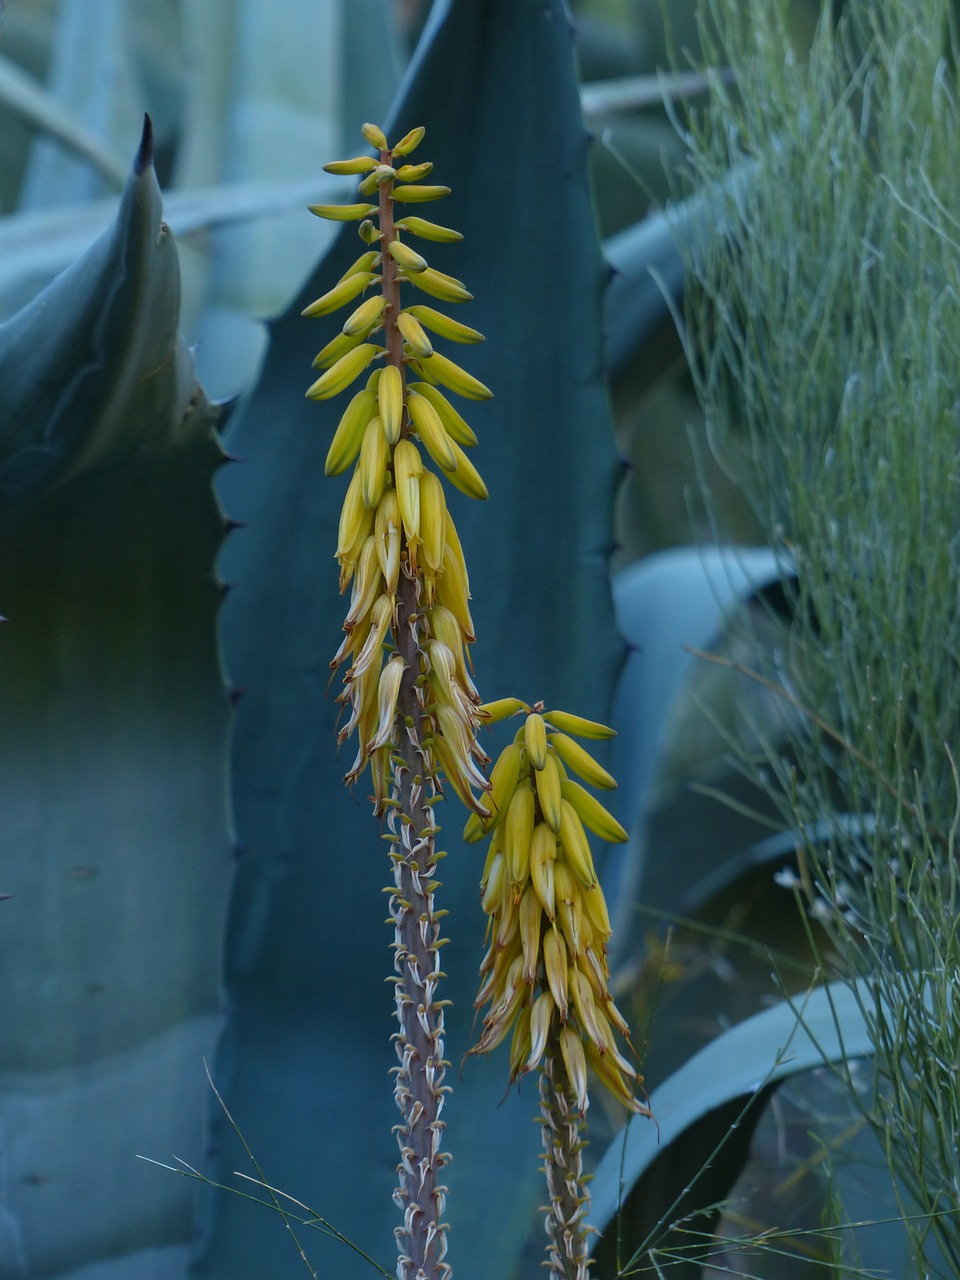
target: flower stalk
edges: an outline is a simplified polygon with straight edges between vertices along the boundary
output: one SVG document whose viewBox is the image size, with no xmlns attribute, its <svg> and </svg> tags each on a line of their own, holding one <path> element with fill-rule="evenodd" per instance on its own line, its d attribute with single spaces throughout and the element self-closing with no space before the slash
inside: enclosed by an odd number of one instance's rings
<svg viewBox="0 0 960 1280">
<path fill-rule="evenodd" d="M 629 1045 L 629 1028 L 610 995 L 607 944 L 612 930 L 585 829 L 612 843 L 626 841 L 627 831 L 571 773 L 597 788 L 612 789 L 617 782 L 575 738 L 600 739 L 614 736 L 603 724 L 508 698 L 480 709 L 488 722 L 523 713 L 525 721 L 496 762 L 491 775 L 491 818 L 472 814 L 463 833 L 469 843 L 491 836 L 481 883 L 482 905 L 489 918 L 477 1008 L 488 1006 L 474 1054 L 494 1050 L 511 1032 L 510 1079 L 514 1082 L 532 1070 L 540 1072 L 540 1104 L 548 1203 L 545 1208 L 550 1280 L 587 1280 L 588 1267 L 586 1214 L 589 1202 L 581 1161 L 588 1097 L 588 1069 L 633 1114 L 651 1115 L 637 1095 L 643 1080 L 619 1048 L 618 1036 Z"/>
<path fill-rule="evenodd" d="M 438 852 L 434 808 L 446 782 L 477 815 L 490 816 L 480 796 L 489 786 L 482 770 L 487 760 L 477 742 L 479 696 L 468 673 L 464 647 L 474 640 L 468 575 L 439 477 L 421 453 L 421 446 L 441 473 L 476 499 L 487 497 L 483 481 L 463 450 L 477 441 L 439 386 L 479 399 L 491 395 L 485 386 L 437 351 L 427 330 L 457 342 L 478 342 L 482 335 L 428 307 L 404 307 L 404 290 L 412 285 L 452 302 L 471 298 L 462 283 L 432 270 L 403 234 L 430 240 L 457 240 L 459 234 L 419 218 L 397 218 L 395 203 L 420 203 L 447 195 L 448 188 L 418 185 L 433 166 L 397 164 L 420 143 L 424 130 L 415 130 L 391 149 L 378 126 L 364 125 L 363 136 L 380 153 L 326 165 L 331 172 L 361 175 L 359 203 L 311 208 L 315 214 L 338 221 L 355 220 L 367 249 L 329 292 L 305 309 L 304 316 L 324 316 L 349 303 L 357 303 L 338 335 L 319 352 L 314 364 L 324 371 L 306 394 L 313 399 L 330 399 L 377 365 L 341 416 L 325 462 L 328 476 L 355 468 L 343 502 L 337 545 L 341 591 L 352 588 L 343 641 L 330 666 L 345 669 L 341 704 L 350 711 L 339 740 L 356 735 L 359 751 L 345 779 L 352 785 L 370 766 L 374 812 L 386 820 L 392 876 L 390 892 L 397 1014 L 395 1096 L 401 1119 L 395 1130 L 400 1154 L 395 1199 L 403 1216 L 396 1230 L 399 1280 L 441 1280 L 449 1274 L 443 1169 L 449 1158 L 444 1151 L 444 1001 L 438 998 L 442 915 L 436 904 Z"/>
<path fill-rule="evenodd" d="M 576 1092 L 568 1075 L 560 1045 L 561 1031 L 554 1026 L 550 1033 L 540 1072 L 540 1104 L 544 1157 L 544 1172 L 547 1184 L 548 1203 L 544 1210 L 550 1280 L 587 1280 L 589 1273 L 588 1241 L 589 1231 L 585 1219 L 589 1198 L 584 1177 L 582 1151 L 585 1142 L 583 1117 L 578 1107 Z"/>
</svg>

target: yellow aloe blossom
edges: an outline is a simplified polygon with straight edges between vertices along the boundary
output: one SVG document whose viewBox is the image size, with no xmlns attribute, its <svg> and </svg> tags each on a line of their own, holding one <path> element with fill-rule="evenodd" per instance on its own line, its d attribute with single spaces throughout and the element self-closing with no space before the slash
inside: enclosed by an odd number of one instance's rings
<svg viewBox="0 0 960 1280">
<path fill-rule="evenodd" d="M 404 1222 L 397 1230 L 399 1280 L 440 1280 L 447 1275 L 443 1123 L 445 1076 L 443 1001 L 435 997 L 441 973 L 437 867 L 435 801 L 446 783 L 476 815 L 488 816 L 486 756 L 477 742 L 480 698 L 469 673 L 465 647 L 474 641 L 469 580 L 457 531 L 446 505 L 444 479 L 475 499 L 487 498 L 485 483 L 466 452 L 477 438 L 448 398 L 448 391 L 470 400 L 489 398 L 490 390 L 436 347 L 442 342 L 474 344 L 482 335 L 416 300 L 419 292 L 452 304 L 471 299 L 463 283 L 433 268 L 409 240 L 451 242 L 459 233 L 417 217 L 396 217 L 395 203 L 419 205 L 448 194 L 448 187 L 421 184 L 433 165 L 400 163 L 423 139 L 424 129 L 414 129 L 391 148 L 380 127 L 368 123 L 361 132 L 377 153 L 326 165 L 330 172 L 359 177 L 358 201 L 312 207 L 312 213 L 341 223 L 356 222 L 364 250 L 331 289 L 304 309 L 304 317 L 324 320 L 342 308 L 350 309 L 338 332 L 328 335 L 313 364 L 320 374 L 305 394 L 322 402 L 354 388 L 331 437 L 324 470 L 332 477 L 352 470 L 342 503 L 336 547 L 341 593 L 350 592 L 342 641 L 330 665 L 343 673 L 341 742 L 353 737 L 358 747 L 346 781 L 357 782 L 369 765 L 375 811 L 385 816 L 393 881 L 390 890 L 397 1014 L 395 1096 L 402 1122 L 395 1127 L 400 1156 L 395 1197 Z"/>
<path fill-rule="evenodd" d="M 491 773 L 490 816 L 471 815 L 463 834 L 469 843 L 490 836 L 481 882 L 481 903 L 489 919 L 477 1007 L 488 1007 L 475 1053 L 489 1052 L 511 1034 L 510 1073 L 513 1080 L 542 1065 L 552 1045 L 559 1053 L 581 1117 L 587 1107 L 587 1065 L 616 1098 L 633 1112 L 650 1115 L 636 1094 L 643 1081 L 619 1046 L 622 1040 L 629 1048 L 629 1030 L 608 989 L 607 944 L 611 931 L 605 899 L 596 874 L 587 829 L 609 843 L 628 839 L 625 829 L 571 773 L 594 788 L 613 789 L 617 782 L 575 738 L 610 738 L 614 733 L 599 723 L 509 698 L 479 707 L 480 719 L 490 722 L 523 712 L 523 724 L 499 757 Z"/>
<path fill-rule="evenodd" d="M 414 130 L 391 149 L 378 126 L 365 124 L 362 135 L 380 153 L 377 158 L 360 156 L 324 166 L 330 173 L 360 176 L 358 202 L 310 207 L 315 215 L 336 221 L 357 221 L 361 240 L 368 248 L 327 293 L 303 309 L 305 318 L 324 318 L 349 305 L 347 319 L 313 362 L 322 372 L 305 394 L 314 400 L 332 399 L 366 376 L 342 413 L 330 443 L 324 470 L 332 476 L 353 468 L 342 506 L 337 545 L 341 592 L 352 592 L 344 626 L 346 636 L 330 665 L 345 672 L 340 701 L 348 711 L 339 740 L 355 736 L 359 747 L 346 779 L 355 783 L 370 764 L 376 812 L 390 806 L 390 762 L 399 727 L 411 714 L 403 709 L 405 681 L 415 693 L 423 760 L 437 787 L 443 778 L 474 812 L 487 812 L 477 795 L 488 787 L 482 768 L 489 762 L 477 743 L 479 697 L 468 672 L 464 648 L 474 640 L 468 573 L 454 523 L 447 509 L 442 479 L 476 499 L 487 498 L 486 486 L 466 452 L 477 439 L 447 396 L 449 391 L 468 399 L 488 399 L 490 390 L 436 347 L 442 341 L 466 345 L 482 340 L 482 334 L 407 295 L 415 288 L 451 304 L 471 299 L 463 283 L 434 269 L 409 240 L 456 241 L 460 234 L 419 217 L 397 215 L 395 204 L 425 203 L 448 194 L 447 187 L 421 185 L 432 165 L 398 163 L 422 141 L 424 129 Z M 415 629 L 414 666 L 404 657 L 399 635 L 405 625 Z"/>
</svg>

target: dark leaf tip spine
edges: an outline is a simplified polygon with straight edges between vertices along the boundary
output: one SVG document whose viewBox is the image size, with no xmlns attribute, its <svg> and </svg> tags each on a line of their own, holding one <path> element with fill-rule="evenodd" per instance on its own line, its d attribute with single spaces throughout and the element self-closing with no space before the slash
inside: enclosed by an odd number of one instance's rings
<svg viewBox="0 0 960 1280">
<path fill-rule="evenodd" d="M 134 161 L 133 170 L 136 176 L 143 174 L 153 163 L 153 128 L 150 116 L 145 114 L 141 138 Z"/>
</svg>

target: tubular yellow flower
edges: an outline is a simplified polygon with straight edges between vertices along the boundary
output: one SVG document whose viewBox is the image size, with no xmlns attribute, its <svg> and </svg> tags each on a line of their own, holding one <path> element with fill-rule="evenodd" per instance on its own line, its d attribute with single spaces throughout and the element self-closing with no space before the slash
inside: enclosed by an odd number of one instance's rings
<svg viewBox="0 0 960 1280">
<path fill-rule="evenodd" d="M 366 141 L 379 150 L 384 151 L 388 149 L 387 140 L 381 128 L 373 123 L 364 123 L 361 127 L 361 132 Z"/>
<path fill-rule="evenodd" d="M 337 335 L 318 353 L 313 362 L 313 368 L 318 369 L 328 369 L 338 362 L 342 357 L 360 345 L 365 335 L 360 336 L 346 335 L 342 333 Z"/>
<path fill-rule="evenodd" d="M 404 401 L 403 377 L 399 367 L 394 364 L 389 364 L 382 371 L 377 386 L 377 395 L 380 416 L 388 443 L 394 447 L 399 440 L 402 428 Z"/>
<path fill-rule="evenodd" d="M 381 295 L 368 298 L 355 310 L 344 324 L 341 332 L 347 336 L 357 336 L 366 337 L 372 330 L 380 324 L 386 301 Z"/>
<path fill-rule="evenodd" d="M 453 229 L 442 226 L 413 215 L 406 215 L 403 219 L 397 220 L 395 224 L 397 229 L 407 231 L 423 239 L 434 242 L 451 243 L 462 241 L 463 237 L 461 233 Z"/>
<path fill-rule="evenodd" d="M 509 697 L 481 704 L 479 712 L 484 723 L 492 724 L 521 712 L 530 712 L 530 706 L 519 699 L 514 697 Z"/>
<path fill-rule="evenodd" d="M 449 540 L 449 532 L 452 522 L 447 511 L 446 523 L 448 536 L 445 546 L 442 571 L 437 580 L 435 592 L 436 602 L 444 606 L 454 615 L 461 630 L 465 643 L 472 643 L 475 638 L 474 626 L 469 607 L 470 592 L 461 557 L 457 556 Z"/>
<path fill-rule="evenodd" d="M 521 1010 L 514 1027 L 510 1050 L 510 1063 L 511 1073 L 519 1072 L 530 1052 L 532 1043 L 531 1034 L 531 1011 L 529 1007 L 524 1006 Z"/>
<path fill-rule="evenodd" d="M 375 523 L 375 531 L 378 559 L 387 589 L 391 596 L 396 594 L 399 579 L 401 546 L 401 521 L 396 491 L 392 488 L 385 490 L 377 509 Z"/>
<path fill-rule="evenodd" d="M 525 884 L 530 874 L 531 845 L 536 819 L 536 799 L 530 782 L 527 778 L 518 782 L 505 814 L 502 840 L 509 862 L 511 877 L 518 886 Z M 523 767 L 523 752 L 517 770 Z"/>
<path fill-rule="evenodd" d="M 361 496 L 366 508 L 375 509 L 378 505 L 387 481 L 387 468 L 389 460 L 389 449 L 380 419 L 374 416 L 368 424 L 363 436 L 358 467 L 361 478 Z"/>
<path fill-rule="evenodd" d="M 562 860 L 556 863 L 554 871 L 555 894 L 559 924 L 564 939 L 572 957 L 579 963 L 584 958 L 583 933 L 583 891 L 575 880 L 568 864 Z"/>
<path fill-rule="evenodd" d="M 467 496 L 477 500 L 486 500 L 489 495 L 485 483 L 474 465 L 455 440 L 451 439 L 450 444 L 451 450 L 456 460 L 456 467 L 447 472 L 447 476 L 453 485 Z"/>
<path fill-rule="evenodd" d="M 314 369 L 331 369 L 339 360 L 361 344 L 363 338 L 344 333 L 338 333 L 336 337 L 329 340 L 325 347 L 321 348 L 314 358 Z"/>
<path fill-rule="evenodd" d="M 435 575 L 441 570 L 445 543 L 446 519 L 446 508 L 442 485 L 438 477 L 432 472 L 424 471 L 419 478 L 420 498 L 420 527 L 424 559 L 428 570 L 433 577 L 431 589 L 435 586 Z"/>
<path fill-rule="evenodd" d="M 303 310 L 301 314 L 305 319 L 328 315 L 353 299 L 366 288 L 376 277 L 371 271 L 357 271 L 347 275 L 330 290 Z"/>
<path fill-rule="evenodd" d="M 401 166 L 396 172 L 397 179 L 401 182 L 415 182 L 429 175 L 432 171 L 434 165 L 430 162 L 425 162 L 418 164 Z"/>
<path fill-rule="evenodd" d="M 474 344 L 484 341 L 484 336 L 477 331 L 427 306 L 417 304 L 407 308 L 407 315 L 415 318 L 421 324 L 439 336 L 463 344 Z"/>
<path fill-rule="evenodd" d="M 616 1035 L 626 1036 L 627 1027 L 607 988 L 606 943 L 610 935 L 609 917 L 580 813 L 585 810 L 607 838 L 623 839 L 627 833 L 588 792 L 566 778 L 557 746 L 598 782 L 614 781 L 590 755 L 569 751 L 569 729 L 584 728 L 591 737 L 610 736 L 604 726 L 513 698 L 479 706 L 479 716 L 492 722 L 525 712 L 523 726 L 502 752 L 492 772 L 491 820 L 468 820 L 467 833 L 474 838 L 489 832 L 498 868 L 497 892 L 486 883 L 481 901 L 501 950 L 519 949 L 528 997 L 514 1010 L 514 1018 L 530 1009 L 531 1053 L 519 1069 L 511 1061 L 511 1079 L 538 1065 L 547 1070 L 551 1043 L 563 1062 L 581 1114 L 586 1105 L 586 1061 L 591 1049 L 604 1060 L 604 1073 L 598 1076 L 618 1098 L 639 1114 L 647 1111 L 635 1095 L 641 1080 L 616 1045 Z M 484 1052 L 505 1034 L 504 1010 L 513 1008 L 512 993 L 505 988 L 505 968 L 486 975 L 476 1007 L 489 1006 L 475 1052 Z M 565 797 L 573 786 L 578 807 Z"/>
<path fill-rule="evenodd" d="M 393 240 L 387 247 L 388 252 L 403 270 L 410 273 L 421 273 L 429 268 L 427 261 L 408 246 L 399 240 Z"/>
<path fill-rule="evenodd" d="M 547 755 L 547 746 L 545 722 L 538 712 L 532 711 L 527 715 L 524 727 L 524 743 L 527 754 L 535 770 L 540 771 L 545 767 Z"/>
<path fill-rule="evenodd" d="M 553 710 L 545 713 L 545 719 L 557 729 L 573 735 L 590 739 L 608 739 L 615 736 L 615 731 L 604 725 L 567 712 Z"/>
<path fill-rule="evenodd" d="M 531 838 L 529 856 L 529 867 L 530 881 L 541 904 L 542 912 L 551 923 L 555 918 L 555 889 L 554 864 L 557 854 L 555 835 L 546 822 L 542 821 L 536 824 Z"/>
<path fill-rule="evenodd" d="M 325 464 L 325 475 L 330 476 L 340 474 L 357 458 L 366 425 L 374 414 L 376 405 L 376 396 L 372 391 L 365 389 L 355 395 L 341 417 L 327 454 Z"/>
<path fill-rule="evenodd" d="M 308 390 L 306 394 L 308 398 L 320 400 L 330 398 L 345 390 L 368 366 L 381 349 L 373 344 L 363 343 L 336 361 Z"/>
<path fill-rule="evenodd" d="M 491 398 L 493 393 L 484 384 L 461 368 L 456 363 L 435 351 L 432 356 L 414 362 L 418 370 L 430 380 L 435 380 L 465 398 L 479 400 Z"/>
<path fill-rule="evenodd" d="M 529 1056 L 523 1068 L 524 1073 L 539 1065 L 545 1051 L 548 1037 L 556 1009 L 553 997 L 550 991 L 543 991 L 535 1000 L 531 1009 L 530 1020 L 530 1030 L 531 1042 Z M 513 1076 L 519 1075 L 520 1071 L 513 1071 Z"/>
<path fill-rule="evenodd" d="M 524 893 L 519 903 L 518 926 L 524 963 L 523 970 L 524 980 L 531 988 L 536 980 L 540 963 L 541 947 L 541 932 L 543 924 L 543 914 L 536 890 L 531 885 Z"/>
<path fill-rule="evenodd" d="M 402 439 L 395 445 L 393 458 L 394 480 L 398 498 L 401 519 L 408 547 L 415 547 L 420 541 L 420 491 L 419 480 L 423 470 L 422 459 L 415 445 L 409 439 Z"/>
<path fill-rule="evenodd" d="M 375 660 L 379 663 L 382 654 L 383 644 L 387 637 L 393 614 L 393 604 L 389 595 L 379 595 L 370 610 L 370 625 L 362 645 L 348 674 L 351 681 L 359 678 Z"/>
<path fill-rule="evenodd" d="M 519 786 L 521 768 L 523 763 L 523 749 L 519 743 L 512 743 L 500 755 L 490 775 L 491 788 L 489 798 L 493 808 L 494 815 L 489 827 L 490 831 L 505 819 L 508 808 Z"/>
<path fill-rule="evenodd" d="M 425 382 L 411 384 L 410 390 L 420 395 L 434 407 L 452 440 L 464 447 L 470 447 L 477 444 L 477 437 L 466 422 L 437 387 Z"/>
<path fill-rule="evenodd" d="M 620 823 L 603 807 L 598 800 L 573 780 L 565 779 L 560 785 L 562 798 L 567 801 L 585 825 L 607 842 L 614 843 L 624 842 L 630 837 Z"/>
<path fill-rule="evenodd" d="M 418 126 L 407 133 L 399 142 L 395 144 L 392 150 L 392 155 L 397 156 L 404 157 L 411 153 L 419 144 L 425 135 L 425 128 L 422 126 Z"/>
<path fill-rule="evenodd" d="M 476 697 L 479 704 L 479 699 L 467 669 L 467 662 L 465 654 L 465 640 L 458 621 L 450 611 L 441 605 L 434 604 L 426 613 L 427 632 L 431 636 L 444 642 L 454 654 L 456 663 L 456 673 L 459 684 L 470 693 L 471 697 Z"/>
<path fill-rule="evenodd" d="M 364 516 L 364 506 L 362 499 L 359 473 L 355 473 L 348 487 L 341 511 L 338 535 L 337 557 L 344 556 L 353 548 L 358 538 Z"/>
<path fill-rule="evenodd" d="M 365 541 L 358 560 L 351 599 L 351 606 L 344 623 L 344 628 L 348 630 L 357 625 L 371 610 L 382 589 L 382 577 L 377 558 L 375 537 L 370 534 Z"/>
<path fill-rule="evenodd" d="M 380 265 L 382 256 L 379 251 L 371 250 L 361 255 L 343 274 L 338 282 L 338 284 L 357 274 L 373 274 Z"/>
<path fill-rule="evenodd" d="M 413 308 L 408 308 L 400 313 L 397 318 L 397 323 L 404 340 L 414 355 L 425 357 L 433 354 L 433 346 L 427 334 L 419 320 L 412 313 Z"/>
<path fill-rule="evenodd" d="M 565 1022 L 568 1016 L 568 979 L 569 967 L 567 961 L 567 950 L 562 937 L 554 927 L 545 931 L 543 942 L 544 976 L 561 1022 Z"/>
<path fill-rule="evenodd" d="M 375 736 L 364 745 L 368 754 L 385 745 L 392 739 L 401 679 L 406 668 L 406 664 L 402 656 L 397 653 L 386 663 L 381 673 L 378 688 L 378 703 L 379 723 Z"/>
<path fill-rule="evenodd" d="M 376 206 L 364 203 L 356 203 L 347 205 L 310 205 L 308 210 L 316 216 L 333 221 L 353 221 L 365 218 L 376 212 Z"/>
<path fill-rule="evenodd" d="M 443 301 L 460 303 L 470 301 L 474 298 L 460 281 L 432 268 L 428 267 L 410 275 L 409 280 L 420 290 Z"/>
<path fill-rule="evenodd" d="M 393 188 L 393 198 L 402 203 L 420 203 L 427 202 L 442 198 L 450 194 L 450 187 L 437 185 L 431 186 L 402 185 Z"/>
<path fill-rule="evenodd" d="M 334 175 L 356 175 L 365 174 L 376 166 L 376 162 L 373 158 L 366 156 L 359 156 L 348 160 L 331 162 L 322 166 L 324 171 Z"/>
<path fill-rule="evenodd" d="M 458 459 L 454 449 L 454 443 L 449 437 L 436 409 L 426 398 L 411 391 L 408 395 L 407 406 L 412 423 L 433 461 L 444 470 L 448 472 L 456 471 L 458 465 Z"/>
<path fill-rule="evenodd" d="M 589 889 L 597 882 L 588 839 L 579 817 L 566 800 L 561 798 L 560 805 L 560 822 L 559 837 L 567 863 L 579 881 Z"/>
<path fill-rule="evenodd" d="M 560 1048 L 567 1075 L 573 1088 L 581 1115 L 587 1110 L 588 1102 L 585 1052 L 581 1041 L 570 1026 L 564 1026 L 560 1032 Z"/>
<path fill-rule="evenodd" d="M 535 781 L 538 799 L 544 819 L 554 834 L 559 834 L 561 825 L 561 781 L 557 766 L 556 757 L 551 753 L 546 754 L 542 769 L 535 771 Z"/>
</svg>

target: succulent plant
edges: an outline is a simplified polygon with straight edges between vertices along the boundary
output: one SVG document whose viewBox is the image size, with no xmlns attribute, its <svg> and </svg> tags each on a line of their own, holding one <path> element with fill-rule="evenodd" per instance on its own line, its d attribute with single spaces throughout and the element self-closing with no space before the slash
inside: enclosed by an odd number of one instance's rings
<svg viewBox="0 0 960 1280">
<path fill-rule="evenodd" d="M 417 772 L 395 761 L 395 705 L 418 719 L 441 786 L 477 809 L 461 836 L 426 784 L 433 822 L 443 827 L 444 993 L 453 1006 L 431 1025 L 436 1054 L 463 1060 L 443 1142 L 452 1262 L 461 1277 L 539 1271 L 540 1248 L 529 1243 L 537 1206 L 544 1200 L 530 1118 L 540 1101 L 551 1204 L 550 1266 L 586 1271 L 582 1112 L 585 1098 L 580 1054 L 609 1075 L 619 1101 L 590 1111 L 598 1153 L 638 1107 L 627 1026 L 650 1085 L 664 1147 L 655 1152 L 653 1125 L 635 1125 L 600 1161 L 592 1196 L 600 1268 L 683 1244 L 674 1218 L 700 1212 L 709 1230 L 746 1159 L 756 1106 L 798 1067 L 870 1051 L 874 1029 L 861 986 L 824 988 L 803 1007 L 786 1002 L 702 1046 L 726 1012 L 735 1020 L 754 1012 L 769 965 L 752 982 L 707 982 L 671 1009 L 672 975 L 681 967 L 642 922 L 643 905 L 729 937 L 714 915 L 731 898 L 739 911 L 791 856 L 790 832 L 760 841 L 754 797 L 727 760 L 730 720 L 771 728 L 769 687 L 753 702 L 727 678 L 736 674 L 743 616 L 770 624 L 771 653 L 790 635 L 794 594 L 783 560 L 760 547 L 729 554 L 663 549 L 687 535 L 674 441 L 693 401 L 672 375 L 682 350 L 660 284 L 679 314 L 693 242 L 699 251 L 755 199 L 753 164 L 721 172 L 674 212 L 637 221 L 645 201 L 614 153 L 642 158 L 660 147 L 648 115 L 591 109 L 602 137 L 591 149 L 579 110 L 573 39 L 561 0 L 438 0 L 388 119 L 385 141 L 427 129 L 438 178 L 450 185 L 441 226 L 414 199 L 387 261 L 353 233 L 380 206 L 382 155 L 328 175 L 276 176 L 255 189 L 171 190 L 164 198 L 183 250 L 220 289 L 198 324 L 199 287 L 180 316 L 177 252 L 161 212 L 148 127 L 117 203 L 79 204 L 44 219 L 26 209 L 0 219 L 4 304 L 67 261 L 77 236 L 116 212 L 110 231 L 0 330 L 1 772 L 8 855 L 0 884 L 6 1034 L 0 1039 L 0 1273 L 81 1280 L 286 1277 L 292 1261 L 283 1224 L 227 1189 L 206 1190 L 133 1162 L 138 1153 L 224 1184 L 247 1157 L 232 1118 L 270 1183 L 316 1208 L 319 1218 L 277 1199 L 328 1237 L 307 1251 L 352 1275 L 392 1255 L 395 1208 L 388 1073 L 394 1061 L 381 962 L 391 938 L 379 921 L 384 859 L 362 797 L 341 788 L 343 772 L 369 779 L 387 835 L 402 850 L 405 824 L 388 825 L 399 785 L 409 809 Z M 306 276 L 303 228 L 273 244 L 250 227 L 211 228 L 307 199 L 337 207 L 340 178 L 374 179 L 296 298 L 261 330 L 267 346 L 209 342 L 216 384 L 246 388 L 241 409 L 211 405 L 179 332 L 196 338 Z M 349 0 L 336 75 L 349 106 L 317 117 L 284 99 L 284 136 L 300 157 L 343 136 L 394 94 L 396 42 L 379 0 Z M 160 172 L 193 183 L 210 182 L 247 108 L 198 109 L 208 101 L 204 61 L 192 61 L 184 104 L 153 62 L 145 78 L 157 84 Z M 392 584 L 392 560 L 364 572 L 381 517 L 415 546 L 438 633 L 423 636 L 416 680 L 401 670 L 381 587 Z M 115 117 L 112 147 L 92 146 L 84 98 L 103 77 L 68 83 L 64 23 L 54 75 L 70 100 L 43 125 L 91 156 L 110 184 L 131 103 Z M 188 30 L 217 58 L 216 83 L 234 81 L 211 4 L 183 10 Z M 377 273 L 427 296 L 399 308 L 392 360 L 382 360 L 375 327 L 391 321 Z M 358 734 L 356 761 L 337 759 L 337 695 L 328 696 L 329 658 L 346 674 L 344 712 Z M 397 342 L 420 385 L 362 387 L 344 412 L 326 393 L 398 367 Z M 302 396 L 318 323 L 351 302 L 347 323 L 317 357 L 316 404 Z M 518 738 L 505 746 L 487 792 L 472 767 L 494 752 L 498 713 L 523 716 Z M 615 578 L 619 628 L 613 620 L 613 490 L 620 483 L 622 556 L 661 550 Z M 580 38 L 584 61 L 637 69 L 586 20 Z M 603 382 L 604 359 L 613 375 L 623 451 L 642 463 L 626 474 L 614 449 Z M 44 105 L 0 63 L 0 93 L 27 117 Z M 246 4 L 237 25 L 274 33 L 296 18 Z M 43 200 L 59 185 L 60 164 L 31 162 L 30 199 Z M 440 193 L 415 155 L 396 168 L 408 191 Z M 607 246 L 613 280 L 598 247 L 588 163 L 606 226 L 625 229 Z M 621 842 L 594 860 L 565 806 L 602 839 Z M 650 1020 L 649 969 L 662 961 L 665 1006 Z M 724 649 L 706 677 L 680 645 Z M 406 951 L 402 895 L 392 886 L 398 955 Z M 342 529 L 344 486 L 333 478 L 360 463 Z M 472 1027 L 477 965 L 484 965 L 480 1030 Z M 609 747 L 588 740 L 601 720 L 621 732 Z M 607 792 L 602 813 L 567 771 Z M 92 56 L 107 46 L 107 27 L 87 23 Z M 465 324 L 445 304 L 476 290 Z M 669 439 L 666 461 L 651 451 L 654 419 Z M 451 397 L 495 391 L 471 404 L 469 426 Z M 435 602 L 470 563 L 456 601 Z M 826 203 L 809 203 L 835 248 Z M 205 1058 L 227 1112 L 210 1105 Z M 769 910 L 779 940 L 791 903 Z M 483 931 L 506 942 L 487 964 Z M 593 728 L 545 708 L 577 707 Z M 136 23 L 177 21 L 144 8 Z M 540 1073 L 540 1099 L 529 1096 L 530 1072 Z M 737 809 L 721 809 L 716 791 L 732 794 Z M 699 696 L 715 723 L 694 719 Z"/>
</svg>

